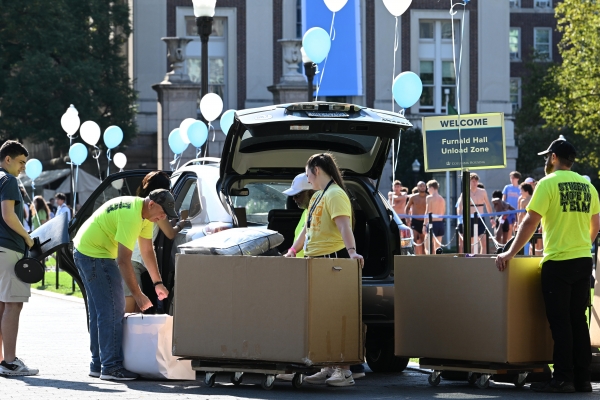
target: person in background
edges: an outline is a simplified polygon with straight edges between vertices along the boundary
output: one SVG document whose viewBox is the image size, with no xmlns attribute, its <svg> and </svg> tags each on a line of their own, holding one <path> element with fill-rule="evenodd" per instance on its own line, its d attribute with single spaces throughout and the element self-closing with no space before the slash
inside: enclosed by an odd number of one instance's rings
<svg viewBox="0 0 600 400">
<path fill-rule="evenodd" d="M 0 148 L 0 200 L 1 204 L 0 245 L 0 375 L 22 376 L 37 375 L 40 370 L 27 367 L 23 361 L 16 356 L 16 348 L 20 315 L 24 304 L 31 297 L 30 286 L 17 278 L 14 271 L 16 262 L 22 258 L 26 249 L 33 246 L 33 241 L 22 225 L 23 217 L 23 202 L 16 177 L 25 170 L 25 165 L 29 154 L 26 148 L 17 141 L 7 140 Z M 11 395 L 4 389 L 2 398 L 6 398 Z"/>
<path fill-rule="evenodd" d="M 304 248 L 305 257 L 349 258 L 358 260 L 361 267 L 365 266 L 362 256 L 356 252 L 356 245 L 354 235 L 352 231 L 352 207 L 339 169 L 333 156 L 329 153 L 320 153 L 310 157 L 306 165 L 306 173 L 308 181 L 317 192 L 312 198 L 309 204 L 306 225 L 295 242 L 285 255 L 285 257 L 295 257 L 300 249 Z M 349 364 L 344 366 L 326 367 L 319 372 L 305 378 L 305 382 L 313 384 L 326 384 L 332 386 L 350 386 L 355 384 Z"/>
<path fill-rule="evenodd" d="M 508 217 L 513 214 L 504 214 L 496 217 L 495 221 L 495 237 L 497 242 L 501 244 L 506 244 L 510 238 L 509 233 L 510 229 L 510 225 L 508 221 Z M 495 190 L 492 195 L 492 204 L 495 212 L 503 212 L 513 210 L 515 210 L 510 204 L 502 200 L 502 192 L 499 190 Z"/>
<path fill-rule="evenodd" d="M 66 203 L 66 195 L 63 193 L 56 193 L 54 197 L 57 207 L 57 211 L 56 209 L 55 215 L 58 216 L 62 214 L 67 214 L 67 220 L 70 221 L 72 217 L 71 209 L 70 209 Z"/>
<path fill-rule="evenodd" d="M 50 198 L 47 203 L 50 210 L 50 219 L 55 217 L 57 211 L 57 207 L 55 203 L 55 199 L 54 198 Z"/>
<path fill-rule="evenodd" d="M 403 214 L 405 211 L 405 207 L 408 200 L 407 193 L 402 191 L 403 188 L 401 182 L 397 179 L 393 184 L 392 190 L 388 194 L 388 201 L 389 203 L 397 214 Z M 402 218 L 403 222 L 406 223 L 404 218 Z"/>
<path fill-rule="evenodd" d="M 485 233 L 485 226 L 482 218 L 478 218 L 477 226 L 478 228 L 478 238 L 474 238 L 474 213 L 476 212 L 480 215 L 482 214 L 485 206 L 489 214 L 492 212 L 492 207 L 489 201 L 487 193 L 484 189 L 478 187 L 479 183 L 479 176 L 475 173 L 470 173 L 470 213 L 471 217 L 470 222 L 470 232 L 473 245 L 477 239 L 481 242 L 480 252 L 485 255 L 487 246 L 485 240 L 483 240 Z M 462 194 L 458 198 L 457 214 L 462 215 L 463 206 L 462 203 Z M 494 219 L 491 219 L 492 228 L 496 227 Z"/>
<path fill-rule="evenodd" d="M 505 271 L 508 263 L 526 243 L 542 221 L 544 250 L 541 262 L 541 286 L 548 320 L 554 341 L 553 364 L 553 376 L 550 381 L 531 383 L 532 391 L 555 393 L 592 392 L 590 367 L 592 359 L 589 328 L 587 323 L 586 312 L 590 291 L 590 279 L 593 267 L 591 248 L 600 227 L 600 207 L 597 190 L 584 178 L 571 170 L 576 157 L 576 148 L 564 139 L 557 139 L 551 143 L 547 150 L 537 153 L 545 158 L 545 177 L 539 181 L 527 208 L 527 212 L 515 239 L 509 249 L 496 257 L 496 265 L 499 271 Z"/>
<path fill-rule="evenodd" d="M 29 204 L 24 200 L 28 197 L 24 187 L 20 186 L 19 185 L 19 189 L 21 193 L 23 200 L 23 207 L 24 215 L 23 220 L 22 222 L 25 229 L 28 233 L 31 232 L 30 217 L 30 204 Z"/>
<path fill-rule="evenodd" d="M 519 186 L 519 182 L 521 178 L 521 174 L 517 171 L 512 171 L 509 175 L 510 180 L 511 184 L 504 187 L 502 191 L 502 200 L 506 202 L 512 206 L 514 210 L 518 209 L 519 198 L 521 194 Z M 509 226 L 509 238 L 513 235 L 514 230 L 514 226 L 516 222 L 516 214 L 509 214 L 507 219 Z"/>
<path fill-rule="evenodd" d="M 534 191 L 537 183 L 535 179 L 531 177 L 529 177 L 524 180 L 525 181 L 523 182 L 531 185 Z"/>
<path fill-rule="evenodd" d="M 170 186 L 170 178 L 165 172 L 159 171 L 154 171 L 147 174 L 143 179 L 141 185 L 136 189 L 136 197 L 146 198 L 153 191 L 159 189 L 169 190 Z M 167 219 L 163 219 L 153 224 L 152 237 L 152 244 L 156 239 L 160 229 L 168 239 L 174 239 L 177 233 L 183 229 L 185 224 L 185 220 L 178 222 L 176 218 L 170 221 Z M 131 261 L 138 286 L 140 289 L 142 285 L 141 275 L 148 270 L 147 269 L 139 247 L 139 243 L 136 241 L 131 257 Z M 125 280 L 123 280 L 123 289 L 125 297 L 125 313 L 139 312 L 140 310 L 132 293 Z"/>
<path fill-rule="evenodd" d="M 292 197 L 300 209 L 304 210 L 296 228 L 295 233 L 294 241 L 297 239 L 304 228 L 306 219 L 308 212 L 308 207 L 312 197 L 316 191 L 314 190 L 312 185 L 308 181 L 307 173 L 301 173 L 295 177 L 290 188 L 282 192 L 285 194 Z M 296 257 L 304 257 L 304 250 L 302 249 L 296 253 Z"/>
<path fill-rule="evenodd" d="M 426 208 L 427 188 L 425 182 L 419 181 L 417 184 L 417 194 L 410 195 L 405 208 L 405 214 L 410 215 L 417 216 L 419 217 L 411 217 L 408 222 L 413 230 L 415 245 L 415 254 L 424 254 L 424 250 L 423 246 L 424 238 L 423 230 L 424 224 L 424 218 L 421 217 L 425 214 Z"/>
<path fill-rule="evenodd" d="M 520 185 L 521 195 L 519 201 L 519 209 L 522 210 L 526 209 L 530 201 L 533 194 L 533 188 L 531 184 L 525 182 Z M 515 229 L 517 232 L 519 228 L 525 216 L 524 213 L 518 213 L 517 216 L 517 223 Z M 524 255 L 531 255 L 531 243 L 528 242 L 524 248 Z"/>
<path fill-rule="evenodd" d="M 432 234 L 428 231 L 429 227 L 429 213 L 440 215 L 445 214 L 446 204 L 445 199 L 438 193 L 439 185 L 436 180 L 431 180 L 427 182 L 427 186 L 429 194 L 426 198 L 426 206 L 423 233 Z M 440 242 L 445 233 L 445 226 L 446 222 L 443 218 L 433 217 L 432 220 L 432 231 L 435 238 L 433 241 L 433 254 L 436 254 L 437 249 L 440 248 Z M 426 248 L 429 252 L 429 243 L 426 239 Z"/>
<path fill-rule="evenodd" d="M 32 226 L 33 230 L 38 228 L 45 223 L 50 219 L 50 210 L 46 202 L 42 196 L 35 196 L 31 205 L 32 221 Z"/>
</svg>

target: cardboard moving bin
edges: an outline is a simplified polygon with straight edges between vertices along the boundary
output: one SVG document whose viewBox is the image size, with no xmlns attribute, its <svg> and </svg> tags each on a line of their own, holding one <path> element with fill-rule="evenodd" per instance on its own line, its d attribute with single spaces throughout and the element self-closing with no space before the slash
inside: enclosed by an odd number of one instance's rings
<svg viewBox="0 0 600 400">
<path fill-rule="evenodd" d="M 177 254 L 175 271 L 173 355 L 204 359 L 254 360 L 315 365 L 334 363 L 356 364 L 364 361 L 362 332 L 361 287 L 361 270 L 356 260 L 319 258 L 313 259 L 274 257 L 228 256 L 214 256 L 190 254 Z"/>
<path fill-rule="evenodd" d="M 419 357 L 497 363 L 527 363 L 548 362 L 552 361 L 553 341 L 546 317 L 541 285 L 540 257 L 518 257 L 510 261 L 506 270 L 502 272 L 497 271 L 494 255 L 469 258 L 462 256 L 429 255 L 425 256 L 395 256 L 395 352 L 397 356 Z"/>
</svg>

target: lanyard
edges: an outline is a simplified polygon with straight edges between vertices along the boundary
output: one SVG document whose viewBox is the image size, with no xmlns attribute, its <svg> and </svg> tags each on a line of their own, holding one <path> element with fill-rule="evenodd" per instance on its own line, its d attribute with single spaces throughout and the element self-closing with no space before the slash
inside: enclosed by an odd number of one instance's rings
<svg viewBox="0 0 600 400">
<path fill-rule="evenodd" d="M 317 206 L 332 183 L 334 183 L 334 181 L 332 178 L 323 191 L 313 204 L 313 205 L 309 211 L 309 213 L 307 221 L 307 229 L 309 229 L 311 224 L 312 219 L 312 215 L 315 210 Z"/>
</svg>

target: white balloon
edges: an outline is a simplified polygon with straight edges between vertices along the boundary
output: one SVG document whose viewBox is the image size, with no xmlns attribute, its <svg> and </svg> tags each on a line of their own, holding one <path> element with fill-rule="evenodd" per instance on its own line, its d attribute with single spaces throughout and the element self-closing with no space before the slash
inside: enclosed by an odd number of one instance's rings
<svg viewBox="0 0 600 400">
<path fill-rule="evenodd" d="M 119 179 L 112 182 L 111 183 L 112 186 L 117 190 L 121 190 L 121 187 L 122 189 L 124 183 L 124 179 Z"/>
<path fill-rule="evenodd" d="M 207 121 L 211 122 L 217 119 L 221 113 L 223 109 L 223 102 L 219 95 L 212 93 L 207 93 L 201 100 L 200 105 L 200 109 L 202 114 Z"/>
<path fill-rule="evenodd" d="M 92 121 L 86 121 L 81 125 L 80 132 L 82 139 L 87 143 L 93 146 L 95 146 L 99 140 L 101 136 L 101 132 L 100 128 L 96 122 Z"/>
<path fill-rule="evenodd" d="M 61 118 L 61 125 L 63 129 L 69 137 L 75 134 L 79 128 L 80 124 L 80 120 L 78 116 L 78 112 L 72 104 L 70 106 Z"/>
<path fill-rule="evenodd" d="M 385 6 L 391 14 L 397 17 L 401 15 L 408 9 L 411 4 L 412 0 L 382 0 Z"/>
<path fill-rule="evenodd" d="M 113 161 L 116 166 L 121 169 L 123 169 L 127 163 L 127 159 L 126 155 L 120 152 L 118 153 L 116 153 L 113 157 Z"/>
<path fill-rule="evenodd" d="M 325 5 L 327 6 L 329 10 L 333 12 L 337 12 L 343 8 L 347 2 L 349 0 L 324 0 Z"/>
<path fill-rule="evenodd" d="M 189 144 L 190 142 L 187 131 L 188 131 L 189 126 L 195 122 L 196 122 L 196 119 L 192 118 L 185 118 L 187 119 L 183 120 L 179 127 L 180 131 L 180 135 L 184 143 L 185 143 Z"/>
</svg>

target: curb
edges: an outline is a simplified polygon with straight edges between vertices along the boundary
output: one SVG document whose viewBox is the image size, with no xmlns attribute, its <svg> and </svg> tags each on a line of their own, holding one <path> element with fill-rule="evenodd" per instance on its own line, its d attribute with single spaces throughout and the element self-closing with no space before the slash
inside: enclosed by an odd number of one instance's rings
<svg viewBox="0 0 600 400">
<path fill-rule="evenodd" d="M 81 298 L 61 294 L 48 291 L 31 288 L 31 293 L 37 295 L 68 301 L 77 303 L 82 304 L 84 304 L 84 300 Z"/>
</svg>

